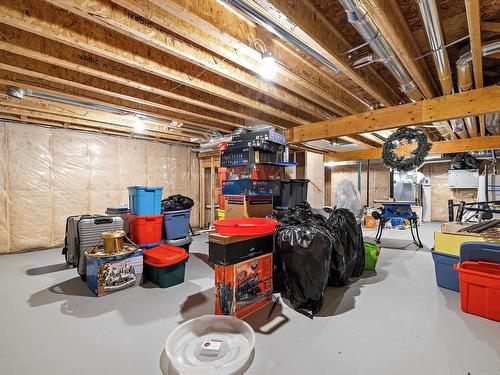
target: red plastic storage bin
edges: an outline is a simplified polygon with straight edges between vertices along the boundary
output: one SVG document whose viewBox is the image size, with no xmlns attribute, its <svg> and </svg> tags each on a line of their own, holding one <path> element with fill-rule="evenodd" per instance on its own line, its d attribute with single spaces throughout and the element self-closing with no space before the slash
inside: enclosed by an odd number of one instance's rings
<svg viewBox="0 0 500 375">
<path fill-rule="evenodd" d="M 454 267 L 459 273 L 460 287 L 461 307 L 464 312 L 484 317 L 496 321 L 500 321 L 500 263 L 466 261 L 461 264 L 455 264 Z"/>
<path fill-rule="evenodd" d="M 162 238 L 162 230 L 164 215 L 139 216 L 130 214 L 129 219 L 130 236 L 132 241 L 139 245 L 148 244 L 158 242 L 160 242 Z"/>
<path fill-rule="evenodd" d="M 277 220 L 264 218 L 239 218 L 235 219 L 214 220 L 213 224 L 218 234 L 228 236 L 251 235 L 263 235 L 273 233 L 278 224 Z"/>
</svg>

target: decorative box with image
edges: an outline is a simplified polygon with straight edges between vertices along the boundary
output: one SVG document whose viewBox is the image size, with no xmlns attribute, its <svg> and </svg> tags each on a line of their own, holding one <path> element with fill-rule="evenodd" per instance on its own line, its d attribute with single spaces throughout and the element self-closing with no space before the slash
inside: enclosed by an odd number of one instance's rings
<svg viewBox="0 0 500 375">
<path fill-rule="evenodd" d="M 143 266 L 143 250 L 138 250 L 130 253 L 114 255 L 95 255 L 87 254 L 87 274 L 86 279 L 88 287 L 99 297 L 103 295 L 130 287 L 140 285 L 142 280 Z"/>
</svg>

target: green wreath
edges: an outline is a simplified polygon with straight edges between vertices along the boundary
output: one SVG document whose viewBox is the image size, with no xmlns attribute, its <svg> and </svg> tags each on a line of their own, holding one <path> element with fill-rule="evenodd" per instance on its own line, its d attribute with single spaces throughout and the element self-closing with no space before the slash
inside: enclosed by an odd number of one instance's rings
<svg viewBox="0 0 500 375">
<path fill-rule="evenodd" d="M 410 171 L 422 165 L 432 146 L 428 141 L 426 135 L 421 130 L 414 128 L 399 128 L 398 130 L 389 136 L 383 145 L 382 150 L 382 161 L 389 168 L 400 171 Z M 417 144 L 417 147 L 407 156 L 399 156 L 394 152 L 400 145 L 405 143 L 408 144 Z"/>
</svg>

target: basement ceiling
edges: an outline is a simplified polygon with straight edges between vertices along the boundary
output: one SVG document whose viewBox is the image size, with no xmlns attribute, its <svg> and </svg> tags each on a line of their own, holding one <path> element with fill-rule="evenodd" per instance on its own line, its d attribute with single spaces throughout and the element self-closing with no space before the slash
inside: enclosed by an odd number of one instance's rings
<svg viewBox="0 0 500 375">
<path fill-rule="evenodd" d="M 236 1 L 202 0 L 3 0 L 0 5 L 0 118 L 69 128 L 73 127 L 193 145 L 201 141 L 230 133 L 236 129 L 256 124 L 268 124 L 283 129 L 410 102 L 392 73 L 379 61 L 354 70 L 352 64 L 359 57 L 372 52 L 356 29 L 349 22 L 340 1 L 334 0 L 240 0 Z M 432 55 L 420 58 L 431 50 L 415 0 L 361 0 L 356 2 L 364 7 L 392 48 L 407 48 L 408 43 L 414 47 L 407 56 L 400 56 L 414 81 L 419 79 L 413 72 L 420 73 L 434 95 L 440 95 L 439 80 Z M 447 49 L 456 89 L 455 60 L 470 49 L 469 28 L 464 0 L 436 1 L 446 44 L 461 40 Z M 483 45 L 498 40 L 500 1 L 482 0 L 478 21 L 485 25 L 480 35 Z M 260 24 L 246 14 L 238 13 L 235 2 L 256 10 L 269 19 L 274 18 L 291 35 L 302 41 L 302 46 L 288 37 L 278 37 L 270 24 Z M 391 130 L 342 137 L 342 142 L 349 142 L 353 148 L 379 148 Z M 500 65 L 497 54 L 483 58 L 484 86 L 499 82 Z M 466 133 L 454 134 L 446 123 L 438 130 L 430 125 L 423 128 L 433 140 L 470 136 Z M 263 57 L 269 53 L 276 61 L 277 69 L 272 79 L 264 79 L 262 70 Z M 23 100 L 6 95 L 8 85 L 25 89 Z M 409 32 L 390 37 L 383 32 L 401 27 Z M 399 24 L 382 23 L 385 15 Z M 335 65 L 340 72 L 333 72 L 329 64 Z"/>
</svg>

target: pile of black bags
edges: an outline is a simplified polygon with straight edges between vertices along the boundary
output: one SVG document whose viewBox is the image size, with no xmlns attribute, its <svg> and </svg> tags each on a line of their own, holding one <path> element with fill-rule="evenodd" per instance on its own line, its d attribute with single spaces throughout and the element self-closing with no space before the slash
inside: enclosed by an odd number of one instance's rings
<svg viewBox="0 0 500 375">
<path fill-rule="evenodd" d="M 279 212 L 274 216 L 281 223 L 276 232 L 276 245 L 273 282 L 275 291 L 285 292 L 293 308 L 311 318 L 322 308 L 324 291 L 327 286 L 344 286 L 349 282 L 349 278 L 361 276 L 364 269 L 364 245 L 361 230 L 356 221 L 354 214 L 346 209 L 332 209 L 327 211 L 328 217 L 313 213 L 308 203 L 303 202 L 293 208 Z"/>
<path fill-rule="evenodd" d="M 188 209 L 192 208 L 194 206 L 194 202 L 191 198 L 179 194 L 173 195 L 168 197 L 162 201 L 162 211 L 174 211 Z"/>
</svg>

